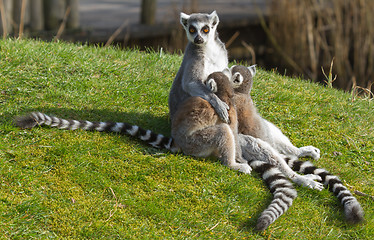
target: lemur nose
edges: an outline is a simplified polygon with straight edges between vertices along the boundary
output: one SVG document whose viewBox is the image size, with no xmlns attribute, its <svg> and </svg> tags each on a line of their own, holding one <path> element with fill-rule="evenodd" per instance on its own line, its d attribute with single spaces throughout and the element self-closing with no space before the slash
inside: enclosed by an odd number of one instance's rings
<svg viewBox="0 0 374 240">
<path fill-rule="evenodd" d="M 196 44 L 202 44 L 204 41 L 204 39 L 200 36 L 199 35 L 195 37 L 194 42 Z"/>
</svg>

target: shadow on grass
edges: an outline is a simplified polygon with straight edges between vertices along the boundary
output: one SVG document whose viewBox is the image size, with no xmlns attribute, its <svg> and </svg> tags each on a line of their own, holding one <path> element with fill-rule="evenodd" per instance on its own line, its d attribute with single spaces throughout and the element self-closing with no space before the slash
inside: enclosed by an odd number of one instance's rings
<svg viewBox="0 0 374 240">
<path fill-rule="evenodd" d="M 25 115 L 31 112 L 42 112 L 50 116 L 54 116 L 68 120 L 86 120 L 94 122 L 125 122 L 129 124 L 141 126 L 142 128 L 151 130 L 157 133 L 163 134 L 165 136 L 170 136 L 170 122 L 168 114 L 161 116 L 156 116 L 150 113 L 130 112 L 120 112 L 104 109 L 84 109 L 77 110 L 61 108 L 27 108 L 15 115 L 5 111 L 1 117 L 0 122 L 12 127 L 4 131 L 13 131 L 17 128 L 14 124 L 14 119 L 19 116 Z M 269 198 L 265 199 L 259 204 L 259 208 L 254 212 L 251 213 L 251 217 L 239 224 L 239 229 L 252 233 L 258 218 L 272 200 L 273 196 Z M 197 158 L 199 161 L 216 162 L 217 160 L 211 156 L 207 158 Z M 134 139 L 143 144 L 147 147 L 152 148 L 146 143 L 134 137 Z M 154 149 L 153 153 L 163 152 L 163 150 L 158 149 Z M 257 173 L 253 173 L 255 178 L 262 178 Z M 116 133 L 102 132 L 102 134 L 118 134 Z M 49 126 L 42 126 L 49 129 Z"/>
</svg>

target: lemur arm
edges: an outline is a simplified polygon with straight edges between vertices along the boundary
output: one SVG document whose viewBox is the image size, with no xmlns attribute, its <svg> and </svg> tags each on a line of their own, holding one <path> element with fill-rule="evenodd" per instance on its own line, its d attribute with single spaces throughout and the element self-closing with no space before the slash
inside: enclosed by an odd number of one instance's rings
<svg viewBox="0 0 374 240">
<path fill-rule="evenodd" d="M 202 98 L 209 102 L 215 110 L 218 115 L 224 122 L 228 123 L 229 121 L 228 111 L 229 107 L 226 103 L 221 100 L 204 85 L 202 81 L 196 80 L 194 81 L 190 81 L 186 84 L 183 84 L 183 90 L 188 93 L 192 96 L 197 96 Z"/>
</svg>

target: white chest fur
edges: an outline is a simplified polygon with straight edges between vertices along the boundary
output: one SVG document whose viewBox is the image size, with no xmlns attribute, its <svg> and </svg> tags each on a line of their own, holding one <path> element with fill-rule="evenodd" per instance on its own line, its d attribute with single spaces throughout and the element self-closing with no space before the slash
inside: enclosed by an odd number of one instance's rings
<svg viewBox="0 0 374 240">
<path fill-rule="evenodd" d="M 217 71 L 221 71 L 225 69 L 228 65 L 228 61 L 227 54 L 226 50 L 221 47 L 216 41 L 211 42 L 213 43 L 207 44 L 204 55 L 204 80 L 210 74 Z"/>
</svg>

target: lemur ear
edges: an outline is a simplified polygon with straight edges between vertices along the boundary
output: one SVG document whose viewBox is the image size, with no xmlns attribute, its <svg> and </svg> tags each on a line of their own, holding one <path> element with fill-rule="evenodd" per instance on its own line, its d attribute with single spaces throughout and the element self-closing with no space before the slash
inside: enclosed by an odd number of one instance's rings
<svg viewBox="0 0 374 240">
<path fill-rule="evenodd" d="M 248 68 L 251 73 L 251 76 L 254 77 L 256 73 L 256 64 L 249 66 Z"/>
<path fill-rule="evenodd" d="M 219 19 L 217 14 L 215 10 L 209 15 L 210 21 L 211 19 L 212 26 L 215 26 L 219 23 Z"/>
<path fill-rule="evenodd" d="M 190 17 L 191 16 L 186 14 L 182 12 L 180 14 L 180 23 L 185 27 L 187 27 L 188 20 Z"/>
<path fill-rule="evenodd" d="M 228 77 L 230 80 L 231 76 L 231 69 L 230 69 L 227 67 L 221 72 Z"/>
<path fill-rule="evenodd" d="M 213 93 L 217 92 L 218 88 L 217 87 L 216 81 L 212 78 L 210 79 L 208 79 L 207 83 L 206 81 L 206 85 L 208 88 L 209 89 L 213 92 L 215 92 Z"/>
<path fill-rule="evenodd" d="M 233 68 L 238 65 L 233 65 L 230 69 L 231 74 L 232 74 Z"/>
</svg>

